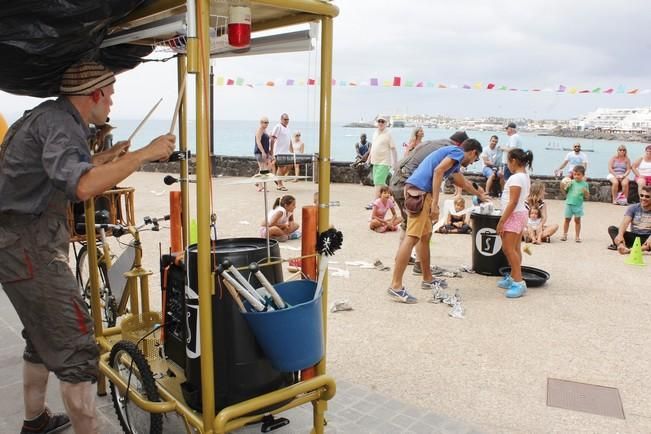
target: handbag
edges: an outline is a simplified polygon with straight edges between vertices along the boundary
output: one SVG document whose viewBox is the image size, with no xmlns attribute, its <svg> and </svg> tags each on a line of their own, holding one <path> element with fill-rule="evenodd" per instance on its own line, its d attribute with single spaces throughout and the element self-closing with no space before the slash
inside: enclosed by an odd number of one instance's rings
<svg viewBox="0 0 651 434">
<path fill-rule="evenodd" d="M 424 201 L 425 195 L 428 193 L 409 184 L 406 184 L 404 189 L 405 199 L 405 210 L 409 216 L 416 216 L 420 214 L 423 208 Z"/>
</svg>

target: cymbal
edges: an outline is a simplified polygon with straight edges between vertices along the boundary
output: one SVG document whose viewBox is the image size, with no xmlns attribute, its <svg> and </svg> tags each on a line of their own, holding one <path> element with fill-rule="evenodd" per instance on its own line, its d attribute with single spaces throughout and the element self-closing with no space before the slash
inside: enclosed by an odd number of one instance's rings
<svg viewBox="0 0 651 434">
<path fill-rule="evenodd" d="M 272 174 L 257 174 L 252 177 L 241 180 L 233 181 L 227 183 L 228 185 L 241 184 L 252 184 L 272 182 L 279 181 L 285 181 L 303 179 L 308 179 L 311 177 L 305 176 L 279 176 Z"/>
</svg>

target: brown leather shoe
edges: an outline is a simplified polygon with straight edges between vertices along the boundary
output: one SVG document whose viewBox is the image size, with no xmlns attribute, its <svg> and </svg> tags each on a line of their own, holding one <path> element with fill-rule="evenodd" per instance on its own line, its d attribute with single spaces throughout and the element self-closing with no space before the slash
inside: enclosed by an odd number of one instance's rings
<svg viewBox="0 0 651 434">
<path fill-rule="evenodd" d="M 21 434 L 40 434 L 57 433 L 68 427 L 71 423 L 69 417 L 63 413 L 53 413 L 46 407 L 43 413 L 35 419 L 28 421 L 24 421 L 21 431 Z"/>
</svg>

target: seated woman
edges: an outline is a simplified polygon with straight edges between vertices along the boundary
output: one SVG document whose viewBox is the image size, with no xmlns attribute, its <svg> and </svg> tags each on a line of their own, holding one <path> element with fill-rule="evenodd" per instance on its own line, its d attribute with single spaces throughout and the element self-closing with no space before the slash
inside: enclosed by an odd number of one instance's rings
<svg viewBox="0 0 651 434">
<path fill-rule="evenodd" d="M 292 239 L 296 239 L 300 238 L 301 234 L 299 230 L 299 224 L 294 221 L 293 212 L 296 207 L 296 201 L 294 197 L 290 195 L 286 195 L 281 198 L 277 198 L 274 203 L 272 211 L 270 211 L 267 217 L 267 221 L 262 221 L 260 229 L 260 236 L 265 239 L 267 235 L 272 239 L 282 242 Z"/>
<path fill-rule="evenodd" d="M 647 145 L 645 149 L 644 155 L 637 160 L 632 164 L 632 170 L 635 175 L 635 180 L 638 185 L 638 192 L 646 185 L 651 185 L 651 145 Z"/>
<path fill-rule="evenodd" d="M 372 207 L 371 219 L 369 225 L 370 229 L 382 233 L 388 231 L 395 231 L 398 229 L 398 225 L 402 222 L 402 218 L 396 211 L 396 205 L 392 197 L 388 186 L 383 186 L 380 190 L 380 197 L 373 202 Z M 391 218 L 387 220 L 386 216 L 389 211 L 391 212 L 392 216 Z"/>
<path fill-rule="evenodd" d="M 467 212 L 465 199 L 459 196 L 454 199 L 454 212 L 450 209 L 446 218 L 446 224 L 437 229 L 439 233 L 449 233 L 466 234 L 471 232 L 471 228 L 469 222 L 470 213 Z"/>
<path fill-rule="evenodd" d="M 544 200 L 545 191 L 544 184 L 536 182 L 531 185 L 530 192 L 525 204 L 528 210 L 535 208 L 539 209 L 541 221 L 540 225 L 542 229 L 541 234 L 541 240 L 545 242 L 551 242 L 551 236 L 558 230 L 559 226 L 558 224 L 547 224 L 547 209 Z M 529 242 L 534 241 L 524 233 L 524 241 Z"/>
<path fill-rule="evenodd" d="M 627 150 L 624 145 L 620 145 L 617 150 L 617 154 L 610 158 L 608 165 L 609 175 L 608 173 L 607 178 L 611 183 L 611 195 L 613 204 L 622 205 L 626 205 L 629 191 L 629 175 L 631 171 L 631 162 L 627 154 Z M 621 187 L 621 193 L 617 193 Z"/>
</svg>

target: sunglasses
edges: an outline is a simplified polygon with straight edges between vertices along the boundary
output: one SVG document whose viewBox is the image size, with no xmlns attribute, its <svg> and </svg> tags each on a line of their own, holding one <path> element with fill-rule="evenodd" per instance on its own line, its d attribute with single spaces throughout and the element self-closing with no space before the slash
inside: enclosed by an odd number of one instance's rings
<svg viewBox="0 0 651 434">
<path fill-rule="evenodd" d="M 287 121 L 290 119 L 288 118 L 283 118 L 281 119 Z"/>
<path fill-rule="evenodd" d="M 261 123 L 266 124 L 270 123 L 268 122 L 270 121 L 261 121 Z"/>
<path fill-rule="evenodd" d="M 618 151 L 626 152 L 628 150 L 624 149 L 618 149 Z"/>
<path fill-rule="evenodd" d="M 380 123 L 385 123 L 385 120 L 381 120 L 381 119 L 376 122 Z"/>
<path fill-rule="evenodd" d="M 642 198 L 648 199 L 651 198 L 651 195 L 647 194 L 639 194 L 639 197 Z"/>
</svg>

